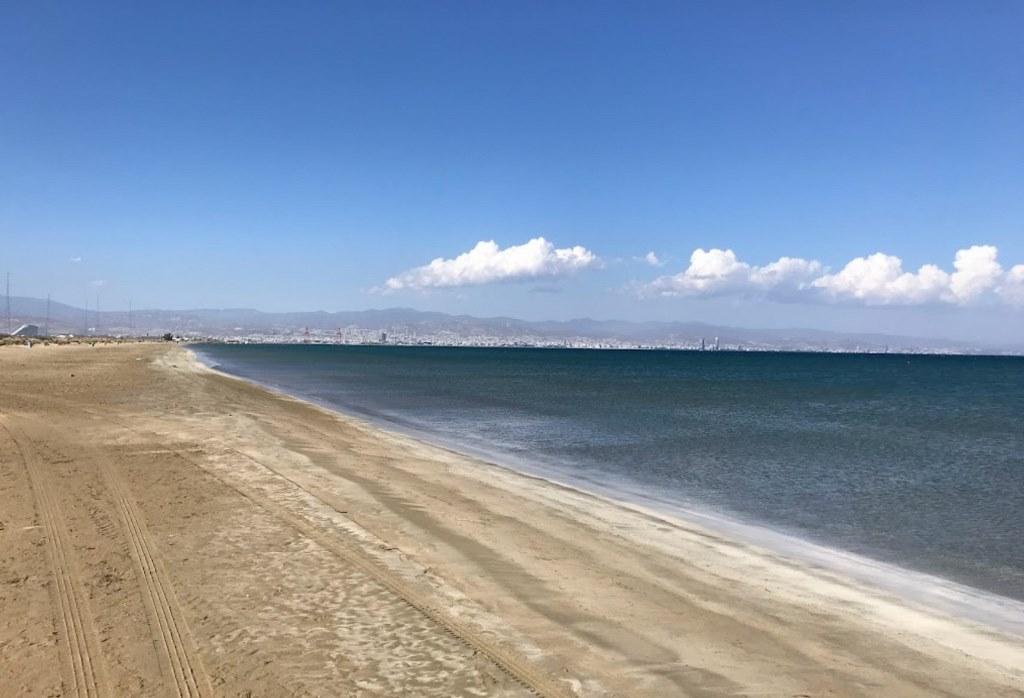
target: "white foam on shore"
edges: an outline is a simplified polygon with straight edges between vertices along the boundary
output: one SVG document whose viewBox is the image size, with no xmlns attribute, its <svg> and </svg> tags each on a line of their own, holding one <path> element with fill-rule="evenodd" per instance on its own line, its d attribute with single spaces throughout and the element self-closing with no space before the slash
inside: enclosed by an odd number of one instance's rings
<svg viewBox="0 0 1024 698">
<path fill-rule="evenodd" d="M 756 546 L 782 558 L 873 587 L 923 609 L 951 616 L 1024 639 L 1024 602 L 976 588 L 934 575 L 910 569 L 811 541 L 790 533 L 655 493 L 628 481 L 587 477 L 567 467 L 520 458 L 509 454 L 455 441 L 414 426 L 400 418 L 369 414 L 291 392 L 284 387 L 233 374 L 219 368 L 214 359 L 194 349 L 187 349 L 199 364 L 220 374 L 317 407 L 364 425 L 408 438 L 509 471 L 604 500 L 672 524 L 695 525 L 740 543 Z"/>
</svg>

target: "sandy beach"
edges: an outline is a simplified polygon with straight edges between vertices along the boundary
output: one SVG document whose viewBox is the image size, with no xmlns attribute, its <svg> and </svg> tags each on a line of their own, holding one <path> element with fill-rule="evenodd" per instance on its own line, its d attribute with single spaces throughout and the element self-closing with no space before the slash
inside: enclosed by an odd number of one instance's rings
<svg viewBox="0 0 1024 698">
<path fill-rule="evenodd" d="M 1024 696 L 1024 638 L 913 605 L 889 593 L 702 527 L 481 462 L 210 371 L 182 347 L 162 344 L 0 348 L 0 696 L 452 696 L 826 696 Z"/>
</svg>

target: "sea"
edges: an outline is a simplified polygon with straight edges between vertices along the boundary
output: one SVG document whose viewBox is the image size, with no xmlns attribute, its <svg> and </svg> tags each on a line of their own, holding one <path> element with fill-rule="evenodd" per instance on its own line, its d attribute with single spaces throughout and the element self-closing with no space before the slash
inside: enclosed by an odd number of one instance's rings
<svg viewBox="0 0 1024 698">
<path fill-rule="evenodd" d="M 1024 436 L 1024 357 L 430 347 L 206 344 L 192 347 L 203 361 L 223 371 L 495 463 L 667 513 L 688 517 L 804 556 L 814 564 L 830 564 L 950 606 L 965 607 L 979 617 L 1000 616 L 1024 628 Z"/>
</svg>

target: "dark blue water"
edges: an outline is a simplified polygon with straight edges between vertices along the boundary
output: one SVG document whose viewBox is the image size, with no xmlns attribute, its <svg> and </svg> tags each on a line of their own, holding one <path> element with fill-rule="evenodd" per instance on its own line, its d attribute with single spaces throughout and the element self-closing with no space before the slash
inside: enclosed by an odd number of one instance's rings
<svg viewBox="0 0 1024 698">
<path fill-rule="evenodd" d="M 646 493 L 654 498 L 713 509 L 830 545 L 1024 601 L 1024 358 L 754 353 L 247 345 L 203 345 L 199 354 L 222 369 L 317 401 L 431 434 L 446 442 L 505 455 L 514 460 L 551 466 L 576 479 Z"/>
</svg>

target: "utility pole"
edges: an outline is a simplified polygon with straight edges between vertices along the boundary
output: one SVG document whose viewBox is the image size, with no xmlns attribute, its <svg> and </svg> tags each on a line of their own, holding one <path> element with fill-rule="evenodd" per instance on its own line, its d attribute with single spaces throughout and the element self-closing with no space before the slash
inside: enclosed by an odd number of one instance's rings
<svg viewBox="0 0 1024 698">
<path fill-rule="evenodd" d="M 46 319 L 44 327 L 44 336 L 49 337 L 49 326 L 51 311 L 51 298 L 48 292 L 47 298 L 46 315 Z"/>
</svg>

